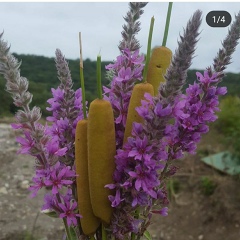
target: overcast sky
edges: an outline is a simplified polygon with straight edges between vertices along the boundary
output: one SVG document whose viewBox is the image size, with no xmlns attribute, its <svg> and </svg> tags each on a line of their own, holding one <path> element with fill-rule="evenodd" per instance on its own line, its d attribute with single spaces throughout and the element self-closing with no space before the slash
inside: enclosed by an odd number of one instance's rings
<svg viewBox="0 0 240 240">
<path fill-rule="evenodd" d="M 122 26 L 124 22 L 123 18 L 128 10 L 128 2 L 107 2 L 103 3 L 99 2 L 91 3 L 78 2 L 70 3 L 50 3 L 46 2 L 36 3 L 6 3 L 0 2 L 0 31 L 4 30 L 4 39 L 8 41 L 11 46 L 11 51 L 21 54 L 33 54 L 54 57 L 56 48 L 60 48 L 67 59 L 75 59 L 79 58 L 79 49 L 78 32 L 82 31 L 83 51 L 83 55 L 84 59 L 88 58 L 94 60 L 101 49 L 101 55 L 103 60 L 114 60 L 119 53 L 118 44 L 121 39 Z M 205 19 L 208 12 L 215 10 L 224 10 L 229 12 L 234 20 L 234 15 L 240 11 L 240 2 L 228 3 L 230 2 L 211 3 L 201 2 L 197 3 L 189 2 L 175 2 L 173 6 L 167 46 L 174 52 L 177 46 L 177 40 L 185 27 L 188 20 L 197 9 L 203 10 L 203 18 L 200 39 L 197 46 L 196 56 L 193 61 L 192 68 L 204 69 L 208 66 L 212 64 L 212 60 L 216 55 L 218 50 L 221 46 L 221 42 L 227 34 L 228 28 L 212 28 L 206 24 Z M 152 2 L 145 7 L 145 11 L 141 18 L 141 30 L 137 37 L 142 47 L 141 52 L 146 52 L 149 27 L 152 15 L 155 17 L 155 24 L 153 36 L 152 46 L 161 45 L 163 36 L 168 3 L 166 2 Z M 233 63 L 228 67 L 227 71 L 240 72 L 240 44 L 233 56 Z"/>
</svg>

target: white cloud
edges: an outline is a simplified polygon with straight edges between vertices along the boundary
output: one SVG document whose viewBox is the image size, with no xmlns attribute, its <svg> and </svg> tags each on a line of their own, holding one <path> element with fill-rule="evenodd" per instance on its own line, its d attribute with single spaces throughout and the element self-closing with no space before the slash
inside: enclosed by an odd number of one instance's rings
<svg viewBox="0 0 240 240">
<path fill-rule="evenodd" d="M 82 31 L 83 49 L 83 54 L 84 58 L 95 59 L 100 50 L 103 60 L 113 60 L 119 53 L 117 45 L 121 39 L 122 26 L 124 22 L 123 18 L 128 10 L 128 4 L 125 2 L 107 2 L 103 3 L 99 2 L 91 3 L 82 2 L 66 3 L 50 3 L 46 2 L 36 3 L 4 3 L 0 2 L 0 32 L 3 28 L 5 32 L 4 37 L 12 45 L 11 50 L 18 53 L 43 55 L 53 57 L 56 48 L 60 48 L 67 58 L 72 59 L 79 58 L 78 32 Z M 204 68 L 212 64 L 212 60 L 217 53 L 222 41 L 227 33 L 227 28 L 211 28 L 206 24 L 205 19 L 208 12 L 215 10 L 226 10 L 231 14 L 233 19 L 235 14 L 240 10 L 240 2 L 232 3 L 227 2 L 211 3 L 202 2 L 196 3 L 190 2 L 178 3 L 174 2 L 167 46 L 174 51 L 177 46 L 177 40 L 182 32 L 188 20 L 192 15 L 195 10 L 199 9 L 203 11 L 203 21 L 201 27 L 202 32 L 200 38 L 197 48 L 196 57 L 193 62 L 192 68 Z M 142 47 L 142 52 L 146 52 L 149 26 L 151 17 L 154 15 L 155 19 L 155 25 L 152 46 L 161 45 L 162 41 L 168 4 L 165 2 L 151 2 L 145 8 L 145 12 L 141 18 L 142 29 L 138 36 Z M 240 62 L 238 56 L 240 56 L 240 45 L 237 49 L 233 56 L 233 62 L 228 69 L 229 71 L 240 72 Z"/>
</svg>

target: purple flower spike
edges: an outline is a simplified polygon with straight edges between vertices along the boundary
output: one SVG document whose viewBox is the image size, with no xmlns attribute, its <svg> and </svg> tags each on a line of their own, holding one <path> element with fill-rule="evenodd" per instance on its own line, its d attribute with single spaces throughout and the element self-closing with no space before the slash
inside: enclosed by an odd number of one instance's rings
<svg viewBox="0 0 240 240">
<path fill-rule="evenodd" d="M 115 118 L 116 138 L 116 144 L 117 148 L 122 147 L 123 142 L 124 130 L 125 128 L 128 109 L 129 104 L 132 91 L 135 83 L 142 80 L 142 76 L 144 56 L 140 56 L 138 50 L 133 52 L 128 49 L 121 50 L 121 55 L 117 57 L 115 63 L 107 65 L 105 69 L 109 70 L 109 77 L 111 81 L 110 88 L 105 87 L 103 88 L 104 92 L 104 99 L 108 100 L 111 104 L 113 108 Z"/>
</svg>

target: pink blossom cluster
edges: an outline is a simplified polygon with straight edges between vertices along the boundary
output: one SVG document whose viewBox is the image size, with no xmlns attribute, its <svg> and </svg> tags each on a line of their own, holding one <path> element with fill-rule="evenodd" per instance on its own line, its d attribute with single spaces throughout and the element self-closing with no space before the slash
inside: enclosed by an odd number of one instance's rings
<svg viewBox="0 0 240 240">
<path fill-rule="evenodd" d="M 218 95 L 225 95 L 227 91 L 225 87 L 216 87 L 219 81 L 218 74 L 205 71 L 203 76 L 200 72 L 196 73 L 198 82 L 191 85 L 186 89 L 186 94 L 177 95 L 172 105 L 167 103 L 158 97 L 153 97 L 149 94 L 145 94 L 145 100 L 142 100 L 142 105 L 136 109 L 139 115 L 145 119 L 144 124 L 134 123 L 132 133 L 132 137 L 129 137 L 127 142 L 122 148 L 118 148 L 116 158 L 116 170 L 114 174 L 115 184 L 111 184 L 107 185 L 108 188 L 115 189 L 115 196 L 108 196 L 112 203 L 112 207 L 116 208 L 116 214 L 113 219 L 112 226 L 115 235 L 120 239 L 126 234 L 134 230 L 139 231 L 139 226 L 142 222 L 146 225 L 151 218 L 152 213 L 159 213 L 164 216 L 168 213 L 166 205 L 168 202 L 165 187 L 165 179 L 175 174 L 176 168 L 173 164 L 173 160 L 179 159 L 183 157 L 184 152 L 195 153 L 196 145 L 200 140 L 201 134 L 206 133 L 209 129 L 207 124 L 217 119 L 216 113 L 219 109 Z M 144 208 L 147 214 L 138 217 L 136 222 L 130 217 L 140 208 Z M 161 129 L 156 128 L 158 121 L 166 124 L 162 135 Z M 158 131 L 161 138 L 157 139 Z M 123 218 L 118 218 L 120 214 Z M 158 208 L 154 209 L 157 204 Z"/>
<path fill-rule="evenodd" d="M 132 91 L 135 83 L 142 80 L 142 73 L 144 66 L 143 62 L 145 57 L 139 55 L 139 50 L 132 52 L 128 49 L 125 49 L 121 51 L 122 54 L 117 57 L 116 61 L 112 64 L 107 65 L 106 68 L 108 70 L 111 77 L 110 87 L 103 87 L 104 93 L 104 98 L 109 101 L 110 101 L 113 108 L 115 118 L 116 138 L 116 143 L 117 147 L 122 146 L 125 126 L 126 122 L 128 107 Z"/>
</svg>

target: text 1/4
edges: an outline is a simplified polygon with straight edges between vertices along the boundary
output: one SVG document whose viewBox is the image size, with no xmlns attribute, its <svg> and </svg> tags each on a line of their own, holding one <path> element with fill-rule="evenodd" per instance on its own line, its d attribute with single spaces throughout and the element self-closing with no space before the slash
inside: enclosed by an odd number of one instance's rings
<svg viewBox="0 0 240 240">
<path fill-rule="evenodd" d="M 207 14 L 206 19 L 207 24 L 212 27 L 226 27 L 230 24 L 232 19 L 230 14 L 226 11 L 212 11 Z"/>
</svg>

